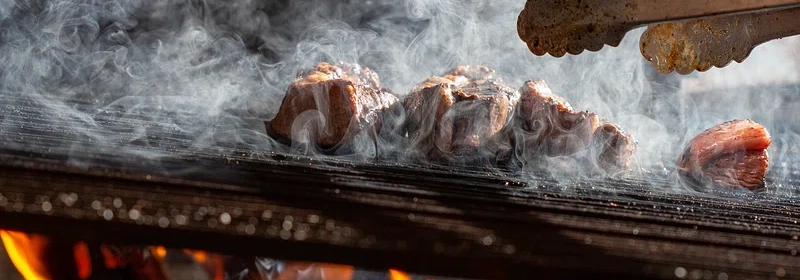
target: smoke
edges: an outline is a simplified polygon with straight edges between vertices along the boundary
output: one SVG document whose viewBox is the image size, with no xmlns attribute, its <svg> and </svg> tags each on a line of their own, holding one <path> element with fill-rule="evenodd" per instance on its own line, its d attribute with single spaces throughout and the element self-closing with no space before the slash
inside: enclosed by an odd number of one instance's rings
<svg viewBox="0 0 800 280">
<path fill-rule="evenodd" d="M 797 78 L 796 37 L 758 46 L 746 62 L 685 77 L 655 74 L 638 52 L 639 29 L 629 33 L 619 47 L 557 59 L 531 55 L 516 33 L 516 18 L 525 1 L 479 1 L 385 0 L 349 1 L 111 0 L 39 1 L 3 1 L 0 6 L 0 90 L 4 104 L 12 114 L 24 115 L 35 107 L 49 112 L 39 117 L 40 123 L 25 126 L 6 115 L 0 128 L 7 135 L 24 134 L 36 129 L 61 134 L 50 142 L 6 141 L 7 146 L 30 150 L 45 144 L 54 153 L 63 153 L 76 158 L 85 153 L 103 153 L 153 160 L 161 157 L 233 147 L 261 152 L 316 153 L 306 145 L 284 146 L 266 135 L 263 122 L 275 116 L 286 89 L 299 70 L 322 61 L 358 62 L 378 72 L 383 86 L 404 97 L 413 86 L 429 76 L 439 75 L 457 65 L 485 65 L 493 68 L 509 87 L 518 88 L 529 79 L 545 79 L 554 92 L 569 101 L 578 110 L 589 110 L 614 123 L 638 139 L 639 147 L 635 156 L 637 167 L 663 166 L 672 169 L 678 152 L 693 135 L 715 124 L 734 118 L 751 118 L 767 127 L 773 133 L 773 163 L 797 150 L 797 111 L 790 105 L 798 88 L 764 89 L 777 84 L 794 84 Z M 403 146 L 385 139 L 376 146 L 367 144 L 368 136 L 354 148 L 367 160 L 381 153 L 378 149 L 401 150 Z M 788 176 L 786 170 L 775 176 Z"/>
</svg>

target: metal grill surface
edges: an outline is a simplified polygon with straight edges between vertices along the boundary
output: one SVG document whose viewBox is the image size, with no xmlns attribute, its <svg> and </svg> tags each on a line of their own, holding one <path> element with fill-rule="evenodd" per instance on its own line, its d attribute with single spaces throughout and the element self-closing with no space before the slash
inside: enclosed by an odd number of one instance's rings
<svg viewBox="0 0 800 280">
<path fill-rule="evenodd" d="M 0 221 L 8 228 L 58 234 L 66 238 L 125 243 L 155 243 L 230 253 L 300 260 L 346 263 L 374 269 L 393 267 L 420 273 L 458 277 L 498 279 L 525 279 L 534 273 L 559 279 L 604 275 L 620 277 L 671 278 L 682 268 L 691 276 L 749 278 L 800 276 L 797 259 L 800 206 L 790 187 L 798 185 L 799 176 L 773 176 L 769 190 L 758 194 L 707 194 L 675 191 L 674 181 L 664 174 L 649 173 L 635 179 L 588 179 L 567 183 L 554 181 L 543 175 L 520 176 L 499 169 L 487 170 L 462 167 L 350 161 L 345 159 L 295 156 L 252 149 L 253 145 L 225 145 L 231 131 L 184 131 L 175 123 L 191 121 L 178 118 L 167 124 L 144 113 L 134 114 L 77 104 L 70 109 L 88 114 L 77 117 L 21 97 L 3 96 L 0 162 Z M 264 131 L 261 122 L 236 119 L 231 127 L 252 131 Z M 775 168 L 794 170 L 796 162 L 785 162 Z"/>
</svg>

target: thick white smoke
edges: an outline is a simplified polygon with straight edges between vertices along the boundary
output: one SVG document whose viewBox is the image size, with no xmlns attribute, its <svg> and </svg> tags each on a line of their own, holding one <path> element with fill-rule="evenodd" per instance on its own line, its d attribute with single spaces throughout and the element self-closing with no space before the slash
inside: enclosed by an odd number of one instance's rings
<svg viewBox="0 0 800 280">
<path fill-rule="evenodd" d="M 656 75 L 638 52 L 638 39 L 641 29 L 630 32 L 619 48 L 606 47 L 599 52 L 558 58 L 533 56 L 517 36 L 516 19 L 525 1 L 515 0 L 478 1 L 428 0 L 310 1 L 138 0 L 10 1 L 0 2 L 0 86 L 8 115 L 34 105 L 51 110 L 40 121 L 42 127 L 92 144 L 76 146 L 69 141 L 53 144 L 52 151 L 75 155 L 89 152 L 120 153 L 150 158 L 232 145 L 255 151 L 281 151 L 287 149 L 266 136 L 262 121 L 274 117 L 285 90 L 300 68 L 324 61 L 358 62 L 377 71 L 383 84 L 402 96 L 427 76 L 437 75 L 459 64 L 481 64 L 494 68 L 510 87 L 518 88 L 528 79 L 543 79 L 578 110 L 590 110 L 619 125 L 639 140 L 636 162 L 644 167 L 660 164 L 670 168 L 683 144 L 700 130 L 732 118 L 751 118 L 765 125 L 775 136 L 774 154 L 785 154 L 796 146 L 795 112 L 786 100 L 797 89 L 767 90 L 765 85 L 793 84 L 797 79 L 796 39 L 771 42 L 757 48 L 746 62 L 685 77 Z M 1 128 L 5 134 L 26 133 L 26 128 L 6 116 Z M 31 149 L 36 143 L 7 141 L 7 145 Z M 121 116 L 140 121 L 123 123 L 108 121 Z M 148 149 L 121 148 L 130 145 L 153 146 Z M 706 92 L 722 88 L 716 95 Z M 301 153 L 304 147 L 291 147 Z"/>
</svg>

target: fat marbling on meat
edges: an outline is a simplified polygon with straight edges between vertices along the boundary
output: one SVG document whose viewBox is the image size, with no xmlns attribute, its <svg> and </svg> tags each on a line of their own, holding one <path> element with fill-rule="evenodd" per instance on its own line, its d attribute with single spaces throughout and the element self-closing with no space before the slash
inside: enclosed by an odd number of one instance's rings
<svg viewBox="0 0 800 280">
<path fill-rule="evenodd" d="M 749 119 L 738 119 L 719 124 L 704 131 L 689 141 L 678 160 L 678 174 L 689 183 L 705 185 L 707 184 L 719 186 L 734 187 L 738 186 L 753 190 L 762 189 L 765 185 L 765 179 L 769 161 L 767 149 L 771 143 L 771 138 L 765 127 Z"/>
<path fill-rule="evenodd" d="M 310 69 L 302 70 L 296 79 L 290 84 L 277 114 L 268 126 L 269 134 L 280 138 L 298 141 L 302 130 L 307 128 L 316 144 L 322 148 L 332 148 L 350 140 L 355 134 L 368 129 L 380 130 L 386 113 L 391 110 L 399 100 L 390 90 L 381 87 L 377 73 L 366 67 L 351 63 L 331 63 L 323 62 Z M 314 121 L 306 128 L 298 127 L 308 120 L 319 120 L 321 116 L 322 121 Z"/>
<path fill-rule="evenodd" d="M 411 150 L 431 159 L 443 159 L 453 156 L 469 156 L 485 152 L 492 154 L 498 145 L 497 136 L 504 128 L 520 95 L 515 89 L 505 86 L 500 78 L 494 76 L 494 70 L 484 66 L 457 66 L 441 76 L 430 77 L 413 88 L 405 100 L 406 117 L 405 128 L 411 143 Z"/>
</svg>

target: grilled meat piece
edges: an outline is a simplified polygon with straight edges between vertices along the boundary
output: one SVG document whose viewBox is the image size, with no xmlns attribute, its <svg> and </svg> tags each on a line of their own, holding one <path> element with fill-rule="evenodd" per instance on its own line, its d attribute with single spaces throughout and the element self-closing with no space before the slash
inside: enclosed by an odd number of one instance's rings
<svg viewBox="0 0 800 280">
<path fill-rule="evenodd" d="M 631 135 L 626 133 L 619 127 L 615 124 L 607 122 L 603 122 L 595 131 L 593 137 L 595 151 L 598 153 L 596 157 L 598 166 L 602 169 L 613 172 L 631 169 L 632 159 L 637 146 L 637 142 Z"/>
<path fill-rule="evenodd" d="M 575 111 L 566 100 L 554 94 L 544 81 L 527 81 L 520 90 L 521 99 L 516 112 L 514 120 L 524 138 L 523 144 L 528 148 L 533 148 L 537 153 L 553 157 L 571 155 L 584 149 L 591 144 L 593 134 L 600 124 L 598 116 L 594 113 L 586 111 Z"/>
<path fill-rule="evenodd" d="M 339 63 L 335 64 L 319 63 L 314 68 L 302 72 L 289 86 L 278 113 L 268 126 L 269 134 L 279 138 L 301 141 L 304 129 L 309 133 L 317 146 L 327 149 L 335 147 L 345 142 L 361 131 L 369 129 L 380 129 L 383 121 L 384 113 L 390 110 L 395 104 L 399 104 L 399 99 L 387 89 L 381 88 L 378 74 L 368 68 L 355 64 Z"/>
<path fill-rule="evenodd" d="M 758 189 L 764 187 L 766 172 L 769 162 L 768 152 L 765 150 L 760 151 L 747 151 L 728 154 L 722 156 L 710 162 L 703 170 L 704 175 L 714 184 L 725 186 L 741 186 L 750 189 Z"/>
<path fill-rule="evenodd" d="M 411 141 L 411 149 L 433 159 L 439 159 L 443 156 L 460 156 L 486 152 L 492 153 L 497 134 L 503 130 L 518 99 L 518 92 L 512 88 L 504 86 L 502 80 L 494 76 L 494 70 L 483 66 L 458 66 L 441 76 L 431 77 L 416 86 L 406 98 L 404 104 L 406 111 L 406 123 L 405 128 Z"/>
<path fill-rule="evenodd" d="M 688 182 L 695 184 L 708 184 L 718 186 L 734 187 L 739 186 L 753 190 L 760 189 L 765 186 L 765 177 L 769 163 L 767 149 L 771 143 L 771 137 L 763 126 L 749 119 L 738 119 L 720 124 L 706 130 L 692 139 L 682 153 L 678 161 L 678 174 Z"/>
<path fill-rule="evenodd" d="M 511 138 L 518 151 L 514 154 L 525 163 L 533 163 L 537 158 L 550 157 L 572 157 L 589 166 L 582 166 L 590 169 L 596 166 L 607 172 L 615 172 L 629 169 L 637 143 L 631 135 L 625 133 L 615 124 L 601 121 L 595 113 L 584 111 L 577 111 L 563 98 L 553 93 L 547 84 L 543 80 L 531 81 L 526 82 L 520 89 L 521 97 L 514 114 L 513 123 L 510 127 Z"/>
</svg>

